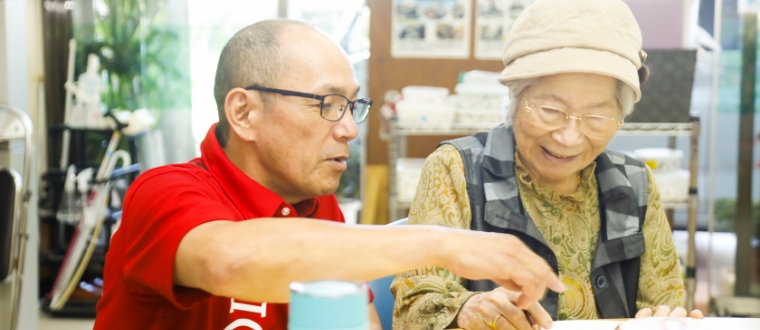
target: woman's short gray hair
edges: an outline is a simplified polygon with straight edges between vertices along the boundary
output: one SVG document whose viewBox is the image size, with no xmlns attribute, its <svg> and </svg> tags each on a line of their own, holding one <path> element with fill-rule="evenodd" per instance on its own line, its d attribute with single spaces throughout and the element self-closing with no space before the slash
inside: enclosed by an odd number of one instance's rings
<svg viewBox="0 0 760 330">
<path fill-rule="evenodd" d="M 520 101 L 525 90 L 540 81 L 541 77 L 524 79 L 508 81 L 503 84 L 509 88 L 509 100 L 506 106 L 507 110 L 506 117 L 506 123 L 512 123 L 516 115 L 517 111 L 521 106 Z M 627 84 L 617 79 L 617 83 L 615 95 L 621 110 L 622 116 L 621 120 L 628 116 L 633 112 L 636 101 L 636 95 L 634 89 Z"/>
</svg>

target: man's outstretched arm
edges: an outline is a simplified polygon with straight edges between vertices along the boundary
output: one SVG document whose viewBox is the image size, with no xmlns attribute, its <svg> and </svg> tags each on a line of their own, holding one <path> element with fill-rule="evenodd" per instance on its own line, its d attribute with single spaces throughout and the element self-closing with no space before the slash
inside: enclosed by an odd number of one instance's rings
<svg viewBox="0 0 760 330">
<path fill-rule="evenodd" d="M 489 279 L 508 289 L 523 292 L 517 306 L 526 307 L 542 297 L 547 287 L 555 291 L 564 291 L 563 286 L 546 262 L 535 254 L 518 239 L 509 235 L 451 229 L 433 226 L 412 226 L 390 227 L 349 225 L 310 219 L 288 218 L 272 218 L 241 222 L 215 221 L 200 225 L 191 230 L 182 239 L 175 257 L 174 274 L 174 285 L 198 288 L 218 296 L 232 297 L 248 301 L 287 302 L 289 297 L 288 285 L 292 282 L 326 279 L 360 280 L 366 281 L 420 267 L 434 265 L 444 267 L 463 277 L 471 279 Z"/>
</svg>

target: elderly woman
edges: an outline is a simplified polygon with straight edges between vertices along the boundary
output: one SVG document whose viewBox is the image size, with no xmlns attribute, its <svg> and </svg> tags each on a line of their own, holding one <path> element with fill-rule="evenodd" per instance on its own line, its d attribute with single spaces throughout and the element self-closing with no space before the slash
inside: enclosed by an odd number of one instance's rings
<svg viewBox="0 0 760 330">
<path fill-rule="evenodd" d="M 650 169 L 641 162 L 605 148 L 641 96 L 640 85 L 648 75 L 640 30 L 629 8 L 620 0 L 538 0 L 518 18 L 507 37 L 503 61 L 506 66 L 499 81 L 509 87 L 511 95 L 507 122 L 487 132 L 443 143 L 427 160 L 409 216 L 409 224 L 428 224 L 515 235 L 551 266 L 566 286 L 563 294 L 549 292 L 538 306 L 518 306 L 517 294 L 488 281 L 463 279 L 442 268 L 417 269 L 396 276 L 391 288 L 395 296 L 394 329 L 529 329 L 528 318 L 521 309 L 528 309 L 539 324 L 551 324 L 551 320 L 613 318 L 627 318 L 669 314 L 685 316 L 680 266 L 658 190 Z M 692 317 L 701 317 L 701 313 L 694 311 Z"/>
</svg>

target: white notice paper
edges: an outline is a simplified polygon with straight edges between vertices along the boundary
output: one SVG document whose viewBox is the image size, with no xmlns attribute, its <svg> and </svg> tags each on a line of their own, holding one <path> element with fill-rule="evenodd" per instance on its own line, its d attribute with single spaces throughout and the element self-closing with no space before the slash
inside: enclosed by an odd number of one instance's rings
<svg viewBox="0 0 760 330">
<path fill-rule="evenodd" d="M 517 18 L 534 0 L 478 0 L 475 10 L 476 20 L 474 57 L 477 59 L 501 59 L 503 53 L 504 41 L 509 30 Z"/>
<path fill-rule="evenodd" d="M 471 19 L 471 0 L 393 0 L 392 17 L 392 29 L 391 56 L 398 58 L 469 58 L 469 48 Z"/>
</svg>

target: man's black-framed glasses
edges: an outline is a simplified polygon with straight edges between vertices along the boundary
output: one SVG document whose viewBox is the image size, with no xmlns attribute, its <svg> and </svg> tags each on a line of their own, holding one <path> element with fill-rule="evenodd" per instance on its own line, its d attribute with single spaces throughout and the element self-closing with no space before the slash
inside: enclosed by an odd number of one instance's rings
<svg viewBox="0 0 760 330">
<path fill-rule="evenodd" d="M 320 114 L 326 120 L 333 122 L 339 121 L 343 116 L 347 110 L 350 110 L 355 122 L 360 123 L 364 122 L 368 116 L 369 111 L 372 105 L 372 100 L 369 98 L 362 98 L 352 101 L 345 96 L 340 94 L 334 94 L 320 95 L 293 91 L 270 88 L 253 85 L 245 88 L 247 90 L 254 90 L 275 93 L 286 96 L 294 96 L 315 99 L 320 101 Z"/>
</svg>

